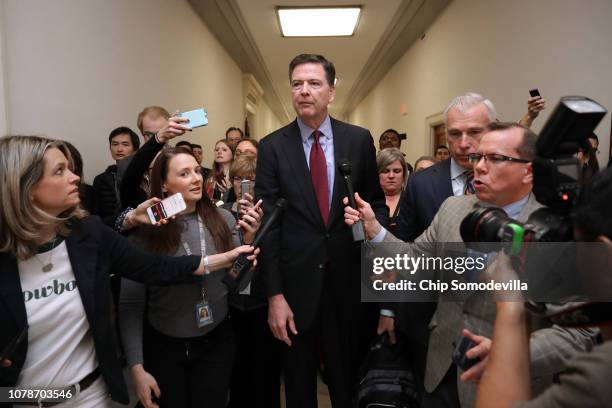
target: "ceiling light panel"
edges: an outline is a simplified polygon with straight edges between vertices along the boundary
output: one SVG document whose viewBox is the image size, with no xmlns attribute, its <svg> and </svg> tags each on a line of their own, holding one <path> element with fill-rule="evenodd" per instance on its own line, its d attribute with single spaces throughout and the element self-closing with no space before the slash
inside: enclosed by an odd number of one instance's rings
<svg viewBox="0 0 612 408">
<path fill-rule="evenodd" d="M 281 28 L 281 34 L 285 37 L 305 37 L 328 36 L 353 36 L 360 16 L 361 6 L 355 6 L 353 7 L 305 7 L 299 8 L 279 7 L 276 9 Z"/>
</svg>

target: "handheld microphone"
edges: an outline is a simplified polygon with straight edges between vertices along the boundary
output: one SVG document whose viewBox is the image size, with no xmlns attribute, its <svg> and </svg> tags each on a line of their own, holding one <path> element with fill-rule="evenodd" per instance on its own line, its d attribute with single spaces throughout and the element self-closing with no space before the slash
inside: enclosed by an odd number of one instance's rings
<svg viewBox="0 0 612 408">
<path fill-rule="evenodd" d="M 357 207 L 354 196 L 354 191 L 352 186 L 351 175 L 351 164 L 349 160 L 345 159 L 340 159 L 337 164 L 339 170 L 343 177 L 346 187 L 348 193 L 348 197 L 349 203 L 352 208 L 357 209 Z M 351 230 L 354 242 L 360 242 L 365 240 L 365 232 L 362 220 L 359 220 L 351 226 Z"/>
<path fill-rule="evenodd" d="M 228 273 L 223 277 L 223 281 L 231 291 L 239 292 L 245 289 L 250 282 L 252 277 L 252 262 L 247 259 L 247 255 L 241 253 L 237 258 Z M 284 210 L 287 206 L 287 202 L 284 198 L 280 198 L 275 202 L 275 207 L 270 216 L 266 221 L 258 232 L 251 246 L 257 248 L 263 238 L 271 227 L 271 226 Z"/>
</svg>

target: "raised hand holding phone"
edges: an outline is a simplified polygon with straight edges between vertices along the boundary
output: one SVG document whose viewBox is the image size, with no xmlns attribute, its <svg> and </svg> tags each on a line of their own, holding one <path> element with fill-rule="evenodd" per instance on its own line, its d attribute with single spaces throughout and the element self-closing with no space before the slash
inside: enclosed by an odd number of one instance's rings
<svg viewBox="0 0 612 408">
<path fill-rule="evenodd" d="M 187 125 L 192 129 L 199 127 L 205 126 L 208 124 L 207 109 L 199 108 L 194 110 L 184 112 L 180 112 L 175 116 L 183 119 L 187 119 Z"/>
<path fill-rule="evenodd" d="M 160 202 L 154 204 L 147 209 L 147 213 L 152 224 L 158 224 L 185 210 L 186 208 L 186 204 L 180 192 L 166 198 Z"/>
</svg>

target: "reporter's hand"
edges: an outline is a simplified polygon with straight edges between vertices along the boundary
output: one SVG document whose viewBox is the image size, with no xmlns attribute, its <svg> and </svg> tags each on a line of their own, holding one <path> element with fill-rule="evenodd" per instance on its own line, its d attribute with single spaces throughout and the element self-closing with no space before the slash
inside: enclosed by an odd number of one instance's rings
<svg viewBox="0 0 612 408">
<path fill-rule="evenodd" d="M 546 108 L 546 101 L 541 96 L 538 96 L 534 97 L 530 97 L 528 100 L 528 113 L 527 113 L 532 120 L 536 118 L 539 114 L 540 112 Z"/>
<path fill-rule="evenodd" d="M 384 333 L 388 333 L 389 339 L 390 344 L 396 344 L 396 339 L 394 327 L 395 323 L 395 319 L 392 317 L 380 315 L 379 320 L 377 331 L 377 334 L 380 335 Z"/>
<path fill-rule="evenodd" d="M 255 206 L 248 207 L 249 200 L 239 200 L 240 212 L 240 216 L 237 223 L 236 228 L 241 229 L 244 233 L 243 239 L 245 243 L 252 243 L 261 224 L 261 220 L 263 216 L 263 211 L 261 208 L 262 200 L 259 200 Z"/>
<path fill-rule="evenodd" d="M 349 201 L 347 197 L 342 198 L 345 206 L 344 215 L 345 223 L 350 227 L 360 219 L 364 221 L 363 222 L 366 233 L 368 239 L 372 239 L 380 232 L 381 228 L 369 203 L 360 198 L 359 193 L 355 193 L 355 200 L 358 208 L 354 209 L 349 206 Z"/>
<path fill-rule="evenodd" d="M 218 187 L 220 191 L 224 193 L 233 188 L 233 186 L 231 182 L 224 178 L 221 181 L 221 183 L 217 183 L 217 187 Z"/>
<path fill-rule="evenodd" d="M 192 128 L 185 124 L 189 123 L 189 119 L 185 118 L 175 117 L 180 112 L 177 110 L 172 117 L 168 118 L 168 122 L 156 135 L 156 140 L 160 143 L 165 143 L 170 140 L 178 136 L 183 135 L 187 131 L 192 131 Z"/>
<path fill-rule="evenodd" d="M 298 333 L 295 326 L 294 316 L 292 311 L 282 294 L 278 294 L 268 298 L 269 309 L 268 316 L 268 324 L 275 338 L 283 342 L 289 346 L 293 345 L 288 335 L 287 326 L 293 335 L 297 335 Z"/>
<path fill-rule="evenodd" d="M 511 259 L 504 251 L 500 251 L 493 262 L 489 266 L 485 272 L 486 279 L 501 283 L 510 283 L 521 278 L 514 269 Z M 494 290 L 493 297 L 496 302 L 504 301 L 502 302 L 517 302 L 521 303 L 525 301 L 524 293 L 519 290 L 506 289 Z"/>
<path fill-rule="evenodd" d="M 480 358 L 480 361 L 461 374 L 460 378 L 462 381 L 477 384 L 480 380 L 487 364 L 492 343 L 491 339 L 483 336 L 476 335 L 466 329 L 461 333 L 475 343 L 477 345 L 466 351 L 466 357 L 470 359 Z"/>
<path fill-rule="evenodd" d="M 248 260 L 253 262 L 254 267 L 257 263 L 256 258 L 260 251 L 259 247 L 256 249 L 249 245 L 241 245 L 225 253 L 227 256 L 228 263 L 230 267 L 236 259 L 242 254 L 252 254 L 246 257 Z"/>
<path fill-rule="evenodd" d="M 175 216 L 171 217 L 168 219 L 164 219 L 154 224 L 151 224 L 151 221 L 147 213 L 147 209 L 155 204 L 161 202 L 161 199 L 154 197 L 143 202 L 137 207 L 128 214 L 124 221 L 124 230 L 137 226 L 144 225 L 154 225 L 158 226 L 167 224 L 170 220 L 175 219 Z"/>
<path fill-rule="evenodd" d="M 132 379 L 139 399 L 142 405 L 146 408 L 159 408 L 159 405 L 153 402 L 152 397 L 153 392 L 157 398 L 160 398 L 161 392 L 155 379 L 152 375 L 145 371 L 142 364 L 135 364 L 131 369 Z"/>
<path fill-rule="evenodd" d="M 8 368 L 12 366 L 12 361 L 8 359 L 4 359 L 0 361 L 0 366 L 4 368 Z"/>
</svg>

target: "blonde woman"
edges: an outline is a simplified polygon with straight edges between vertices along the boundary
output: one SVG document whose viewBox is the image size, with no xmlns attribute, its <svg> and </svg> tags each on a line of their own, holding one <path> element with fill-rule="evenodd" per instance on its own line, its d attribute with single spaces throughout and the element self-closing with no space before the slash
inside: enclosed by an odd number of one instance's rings
<svg viewBox="0 0 612 408">
<path fill-rule="evenodd" d="M 114 336 L 111 328 L 109 278 L 111 271 L 141 281 L 163 283 L 191 281 L 192 276 L 229 266 L 240 253 L 251 252 L 250 247 L 244 246 L 225 253 L 206 257 L 197 256 L 169 257 L 147 253 L 134 247 L 125 239 L 107 227 L 96 217 L 88 217 L 79 206 L 79 177 L 73 173 L 73 163 L 68 150 L 63 142 L 34 136 L 8 136 L 0 139 L 0 345 L 3 350 L 13 339 L 22 339 L 14 351 L 0 362 L 0 386 L 24 388 L 61 388 L 71 392 L 72 398 L 56 407 L 110 407 L 110 399 L 128 404 L 128 396 L 121 372 L 121 365 L 115 354 Z M 140 205 L 129 217 L 132 223 L 147 224 L 146 207 L 159 200 L 152 199 Z"/>
<path fill-rule="evenodd" d="M 394 231 L 398 216 L 400 207 L 399 203 L 407 181 L 407 165 L 401 151 L 396 147 L 382 149 L 377 155 L 377 166 L 380 184 L 385 196 L 386 205 L 389 209 L 389 217 L 385 227 L 391 231 Z"/>
</svg>

